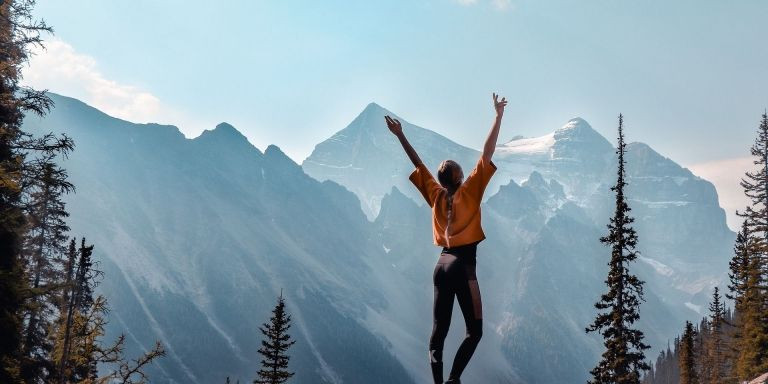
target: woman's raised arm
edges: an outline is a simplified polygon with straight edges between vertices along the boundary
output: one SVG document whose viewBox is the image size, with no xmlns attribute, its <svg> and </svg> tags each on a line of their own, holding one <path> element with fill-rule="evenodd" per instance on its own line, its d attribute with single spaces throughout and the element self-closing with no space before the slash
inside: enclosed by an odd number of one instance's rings
<svg viewBox="0 0 768 384">
<path fill-rule="evenodd" d="M 401 123 L 396 119 L 391 118 L 387 115 L 385 118 L 387 125 L 389 129 L 399 140 L 402 146 L 409 158 L 415 166 L 417 166 L 422 163 L 418 155 L 408 141 L 404 134 L 402 130 Z"/>
<path fill-rule="evenodd" d="M 493 92 L 493 100 L 496 113 L 496 117 L 490 132 L 486 140 L 483 151 L 482 157 L 484 162 L 489 162 L 495 150 L 505 106 L 508 104 L 504 96 L 501 100 L 498 100 L 498 95 Z"/>
</svg>

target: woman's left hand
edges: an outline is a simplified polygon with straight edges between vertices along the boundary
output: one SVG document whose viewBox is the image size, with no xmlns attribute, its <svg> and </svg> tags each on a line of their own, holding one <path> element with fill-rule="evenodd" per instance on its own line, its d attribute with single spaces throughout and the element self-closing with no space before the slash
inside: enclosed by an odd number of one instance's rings
<svg viewBox="0 0 768 384">
<path fill-rule="evenodd" d="M 386 122 L 389 129 L 394 135 L 398 136 L 402 134 L 402 127 L 400 122 L 396 119 L 394 119 L 387 115 L 385 118 Z"/>
<path fill-rule="evenodd" d="M 494 93 L 493 94 L 494 107 L 498 116 L 502 116 L 505 108 L 507 104 L 506 98 L 504 97 L 500 100 L 498 100 L 498 95 Z"/>
</svg>

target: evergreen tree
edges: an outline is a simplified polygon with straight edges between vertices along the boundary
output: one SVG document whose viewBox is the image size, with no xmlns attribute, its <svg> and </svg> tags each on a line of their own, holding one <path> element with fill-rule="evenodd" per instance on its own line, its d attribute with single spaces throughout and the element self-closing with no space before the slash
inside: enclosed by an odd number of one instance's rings
<svg viewBox="0 0 768 384">
<path fill-rule="evenodd" d="M 749 237 L 750 237 L 748 225 L 746 220 L 744 220 L 740 230 L 737 235 L 734 247 L 734 254 L 729 263 L 729 278 L 730 282 L 728 286 L 729 292 L 725 296 L 734 301 L 736 310 L 743 311 L 742 300 L 746 290 L 747 278 L 747 273 L 750 261 L 750 244 Z"/>
<path fill-rule="evenodd" d="M 27 276 L 31 290 L 26 307 L 27 316 L 24 323 L 25 327 L 23 343 L 22 378 L 26 383 L 38 382 L 42 380 L 46 371 L 50 372 L 53 368 L 49 363 L 48 355 L 51 347 L 47 333 L 52 324 L 57 308 L 58 293 L 61 289 L 66 239 L 66 233 L 69 229 L 64 219 L 69 216 L 62 200 L 63 195 L 73 190 L 72 184 L 68 182 L 66 172 L 55 164 L 52 158 L 46 157 L 35 161 L 40 177 L 32 179 L 24 204 L 28 226 L 24 240 L 24 252 Z"/>
<path fill-rule="evenodd" d="M 707 317 L 702 317 L 696 330 L 695 328 L 693 349 L 694 365 L 694 369 L 697 375 L 697 383 L 703 382 L 711 373 L 711 367 L 707 362 L 706 345 L 709 341 L 710 325 Z"/>
<path fill-rule="evenodd" d="M 626 185 L 624 155 L 626 148 L 623 130 L 623 117 L 619 114 L 618 143 L 617 151 L 618 161 L 617 183 L 610 189 L 616 193 L 616 203 L 615 212 L 608 225 L 609 234 L 600 239 L 601 243 L 611 246 L 610 269 L 606 281 L 608 290 L 595 305 L 598 310 L 607 312 L 599 312 L 593 323 L 586 328 L 587 332 L 597 331 L 603 336 L 605 349 L 600 362 L 591 372 L 593 378 L 589 383 L 600 384 L 635 384 L 640 383 L 641 372 L 650 369 L 648 364 L 645 360 L 644 350 L 650 347 L 643 342 L 644 336 L 642 332 L 631 327 L 639 318 L 639 305 L 643 298 L 643 282 L 629 271 L 628 264 L 637 258 L 637 234 L 631 225 L 634 220 L 629 214 L 630 210 L 625 198 L 624 189 Z"/>
<path fill-rule="evenodd" d="M 144 369 L 157 358 L 166 355 L 162 345 L 158 342 L 155 347 L 137 359 L 129 360 L 123 356 L 125 338 L 121 334 L 112 345 L 105 346 L 102 341 L 105 331 L 108 308 L 106 298 L 101 295 L 94 297 L 94 289 L 98 284 L 102 272 L 95 268 L 92 258 L 93 245 L 87 245 L 84 238 L 77 249 L 74 239 L 70 243 L 65 271 L 67 284 L 61 299 L 60 317 L 53 328 L 53 349 L 51 358 L 57 369 L 49 378 L 48 382 L 89 384 L 94 383 L 109 383 L 136 384 L 149 382 Z M 99 377 L 97 366 L 108 372 Z"/>
<path fill-rule="evenodd" d="M 679 362 L 680 370 L 680 384 L 699 384 L 698 377 L 695 365 L 695 356 L 694 341 L 697 333 L 691 322 L 686 321 L 685 329 L 680 342 Z"/>
<path fill-rule="evenodd" d="M 281 292 L 277 304 L 273 310 L 269 323 L 264 323 L 260 330 L 266 339 L 262 341 L 262 346 L 258 351 L 263 357 L 261 361 L 262 369 L 258 371 L 258 378 L 254 380 L 254 384 L 277 384 L 286 382 L 295 373 L 288 371 L 289 356 L 286 353 L 289 347 L 295 343 L 287 332 L 291 325 L 290 323 L 291 319 L 290 315 L 286 313 L 284 300 Z"/>
<path fill-rule="evenodd" d="M 738 318 L 736 345 L 738 355 L 735 366 L 738 377 L 744 381 L 768 371 L 768 284 L 766 286 L 768 270 L 768 115 L 764 112 L 758 130 L 758 135 L 751 149 L 751 153 L 754 157 L 754 164 L 760 168 L 754 172 L 746 172 L 740 183 L 746 196 L 750 199 L 750 203 L 743 212 L 737 214 L 745 218 L 746 239 L 737 239 L 737 247 L 744 247 L 746 259 L 733 258 L 732 263 L 742 263 L 741 269 L 736 281 L 744 284 L 736 289 Z"/>
<path fill-rule="evenodd" d="M 726 377 L 724 335 L 724 324 L 726 316 L 726 311 L 724 303 L 722 303 L 718 287 L 715 287 L 713 295 L 709 307 L 710 312 L 709 321 L 709 325 L 708 340 L 706 341 L 705 366 L 708 367 L 706 376 L 702 377 L 707 384 L 722 384 Z"/>
<path fill-rule="evenodd" d="M 77 268 L 72 267 L 75 257 L 72 244 L 70 247 L 69 262 L 67 275 L 72 279 L 66 282 L 70 289 L 66 295 L 67 301 L 62 309 L 60 322 L 61 326 L 60 330 L 62 334 L 59 352 L 56 356 L 59 382 L 75 382 L 79 379 L 84 379 L 82 370 L 70 369 L 73 335 L 80 335 L 85 334 L 89 324 L 83 324 L 83 318 L 87 312 L 93 311 L 92 305 L 94 304 L 93 291 L 97 283 L 96 279 L 101 272 L 93 268 L 93 262 L 91 258 L 94 246 L 88 246 L 83 238 L 77 253 Z M 84 365 L 89 365 L 89 361 Z"/>
<path fill-rule="evenodd" d="M 22 380 L 21 373 L 24 355 L 22 351 L 24 307 L 29 289 L 29 284 L 24 275 L 25 270 L 22 255 L 22 241 L 26 225 L 23 208 L 23 201 L 29 180 L 35 177 L 33 163 L 35 155 L 49 157 L 72 149 L 72 141 L 65 136 L 59 138 L 49 134 L 37 139 L 20 129 L 26 113 L 43 115 L 50 109 L 51 101 L 43 91 L 37 91 L 19 84 L 22 69 L 27 61 L 31 46 L 42 46 L 41 33 L 51 31 L 50 27 L 32 17 L 33 0 L 5 0 L 0 3 L 0 341 L 0 383 L 15 383 Z"/>
</svg>

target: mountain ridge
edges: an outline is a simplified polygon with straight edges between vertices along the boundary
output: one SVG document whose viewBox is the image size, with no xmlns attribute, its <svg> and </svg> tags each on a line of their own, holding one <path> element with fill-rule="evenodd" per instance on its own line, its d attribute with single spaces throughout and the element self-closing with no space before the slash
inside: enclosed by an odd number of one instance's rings
<svg viewBox="0 0 768 384">
<path fill-rule="evenodd" d="M 247 377 L 259 343 L 256 327 L 266 318 L 281 287 L 295 320 L 297 343 L 290 362 L 301 368 L 296 383 L 404 383 L 428 381 L 426 345 L 431 327 L 432 272 L 439 249 L 432 244 L 430 212 L 407 178 L 413 167 L 379 118 L 384 108 L 372 104 L 369 119 L 329 143 L 327 157 L 342 166 L 324 178 L 311 178 L 311 163 L 294 161 L 275 145 L 261 151 L 251 145 L 238 150 L 214 141 L 187 139 L 176 129 L 128 123 L 62 100 L 46 119 L 31 118 L 24 123 L 33 132 L 67 131 L 79 146 L 64 164 L 79 192 L 68 198 L 73 233 L 87 235 L 110 278 L 100 288 L 110 299 L 116 324 L 107 330 L 112 335 L 124 326 L 132 336 L 129 352 L 158 338 L 168 343 L 170 354 L 153 373 L 153 382 L 216 382 L 226 375 Z M 467 382 L 549 383 L 586 380 L 587 368 L 599 358 L 600 340 L 583 334 L 582 329 L 594 314 L 593 304 L 599 297 L 609 254 L 598 241 L 610 216 L 615 167 L 612 148 L 585 162 L 536 157 L 493 158 L 499 168 L 483 204 L 483 226 L 488 238 L 479 245 L 477 273 L 483 290 L 485 335 L 465 376 Z M 728 232 L 709 183 L 673 166 L 639 145 L 630 157 L 628 190 L 644 259 L 632 266 L 648 284 L 641 325 L 654 349 L 666 343 L 684 319 L 697 320 L 713 284 L 724 283 L 733 232 Z M 446 157 L 473 165 L 480 152 L 452 143 L 438 134 L 400 120 L 430 170 Z M 371 217 L 365 210 L 379 193 L 381 210 Z M 462 318 L 456 309 L 452 329 L 461 333 Z M 459 339 L 450 336 L 445 350 L 454 350 Z M 575 154 L 584 149 L 577 141 L 570 141 Z M 227 136 L 227 127 L 215 135 Z"/>
</svg>

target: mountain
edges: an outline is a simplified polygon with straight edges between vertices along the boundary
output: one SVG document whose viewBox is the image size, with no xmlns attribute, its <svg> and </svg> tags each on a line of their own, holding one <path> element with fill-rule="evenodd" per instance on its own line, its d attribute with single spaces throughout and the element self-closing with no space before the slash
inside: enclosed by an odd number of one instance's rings
<svg viewBox="0 0 768 384">
<path fill-rule="evenodd" d="M 348 126 L 316 146 L 310 156 L 302 162 L 302 168 L 309 175 L 318 180 L 333 180 L 345 186 L 357 195 L 361 202 L 361 206 L 369 219 L 373 219 L 378 213 L 382 198 L 394 186 L 411 198 L 417 199 L 420 195 L 411 188 L 410 181 L 401 177 L 408 174 L 413 170 L 413 166 L 403 152 L 399 142 L 395 140 L 386 126 L 384 116 L 389 115 L 400 120 L 403 126 L 403 131 L 415 147 L 426 149 L 421 156 L 423 162 L 431 169 L 435 169 L 443 159 L 451 158 L 462 164 L 474 164 L 479 154 L 477 151 L 457 144 L 431 131 L 409 123 L 375 103 L 370 103 Z"/>
<path fill-rule="evenodd" d="M 584 381 L 602 349 L 601 341 L 583 331 L 595 316 L 593 305 L 603 291 L 609 253 L 599 242 L 614 208 L 614 197 L 610 189 L 616 178 L 615 148 L 582 118 L 574 118 L 549 134 L 532 138 L 517 137 L 498 146 L 493 157 L 498 169 L 486 192 L 482 218 L 487 238 L 480 246 L 478 272 L 485 301 L 485 320 L 496 333 L 493 347 L 502 354 L 514 373 L 525 383 Z M 647 284 L 640 325 L 653 349 L 646 354 L 652 359 L 685 319 L 696 320 L 705 313 L 712 287 L 724 287 L 734 233 L 727 228 L 714 186 L 642 143 L 630 143 L 627 150 L 628 195 L 640 241 L 641 258 L 632 268 Z M 386 130 L 380 116 L 393 113 L 371 104 L 348 127 L 318 145 L 302 166 L 309 174 L 319 179 L 337 181 L 364 200 L 394 187 L 392 200 L 398 201 L 400 215 L 392 214 L 387 197 L 381 202 L 381 213 L 375 219 L 384 243 L 415 242 L 406 248 L 413 254 L 435 253 L 422 246 L 432 240 L 427 232 L 412 240 L 418 225 L 404 222 L 417 209 L 401 201 L 405 195 L 421 205 L 421 198 L 406 179 L 412 168 L 398 143 Z M 469 152 L 445 138 L 413 129 L 405 133 L 431 170 L 444 158 L 460 158 L 463 165 L 474 164 L 480 152 Z M 355 175 L 400 175 L 387 183 L 384 177 L 374 183 L 351 177 L 337 177 L 332 168 L 316 166 L 316 159 L 336 159 L 354 152 Z M 420 226 L 429 229 L 428 210 L 422 208 Z M 377 141 L 357 139 L 375 134 Z M 427 276 L 430 270 L 424 265 L 420 276 Z M 406 127 L 412 127 L 406 120 L 400 119 Z"/>
<path fill-rule="evenodd" d="M 111 308 L 108 337 L 126 332 L 129 355 L 137 354 L 159 338 L 169 353 L 150 372 L 152 383 L 222 383 L 227 376 L 252 381 L 258 368 L 261 334 L 257 327 L 267 320 L 281 290 L 294 321 L 290 333 L 297 341 L 291 351 L 291 366 L 296 372 L 293 383 L 345 382 L 415 383 L 392 352 L 384 338 L 368 329 L 362 320 L 371 313 L 391 311 L 386 293 L 397 280 L 380 281 L 385 253 L 380 246 L 371 244 L 370 224 L 360 209 L 358 198 L 335 183 L 315 181 L 277 147 L 269 146 L 263 153 L 249 143 L 242 135 L 226 122 L 190 141 L 176 127 L 153 124 L 134 124 L 108 116 L 76 100 L 52 94 L 56 107 L 43 119 L 28 117 L 24 128 L 34 132 L 65 132 L 74 138 L 77 148 L 64 163 L 78 192 L 67 198 L 72 236 L 84 236 L 92 243 L 106 277 L 98 289 L 108 297 Z"/>
<path fill-rule="evenodd" d="M 419 383 L 428 381 L 427 342 L 431 331 L 432 275 L 440 249 L 432 245 L 429 210 L 407 178 L 413 168 L 383 123 L 384 114 L 396 115 L 371 102 L 352 123 L 318 146 L 300 166 L 273 145 L 260 152 L 231 125 L 223 123 L 193 139 L 186 139 L 175 126 L 135 124 L 108 116 L 76 100 L 52 94 L 56 106 L 46 118 L 27 117 L 24 128 L 33 132 L 65 132 L 73 137 L 78 147 L 64 163 L 78 192 L 67 197 L 72 235 L 86 236 L 107 276 L 98 288 L 111 302 L 108 337 L 126 332 L 129 354 L 138 354 L 158 338 L 167 346 L 168 356 L 152 367 L 151 380 L 157 383 L 222 382 L 226 376 L 246 381 L 255 377 L 261 335 L 257 327 L 267 320 L 281 288 L 293 320 L 291 360 L 295 383 Z M 542 138 L 517 138 L 499 146 L 493 160 L 499 167 L 485 196 L 482 221 L 487 237 L 478 247 L 478 274 L 484 305 L 484 337 L 464 376 L 466 382 L 501 383 L 583 382 L 602 351 L 601 339 L 583 331 L 596 314 L 593 305 L 603 291 L 609 253 L 599 242 L 612 211 L 615 162 L 613 145 L 578 117 Z M 685 320 L 696 320 L 704 313 L 711 287 L 724 284 L 733 237 L 711 184 L 639 142 L 628 146 L 628 193 L 640 240 L 641 259 L 631 267 L 647 284 L 639 325 L 654 349 L 646 353 L 650 360 Z M 400 118 L 408 137 L 430 170 L 449 157 L 469 168 L 480 153 Z M 446 361 L 450 362 L 463 332 L 463 319 L 456 308 L 446 346 Z"/>
</svg>

